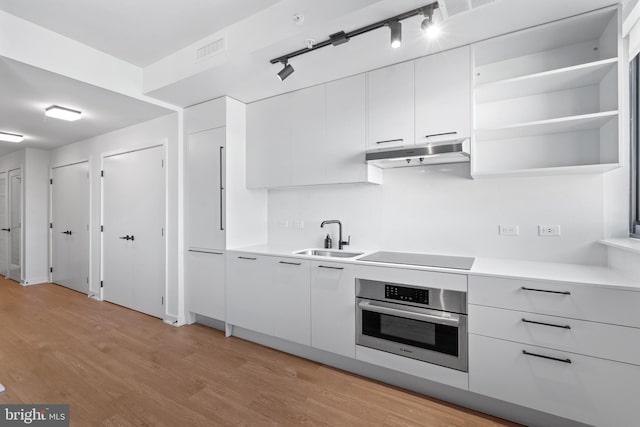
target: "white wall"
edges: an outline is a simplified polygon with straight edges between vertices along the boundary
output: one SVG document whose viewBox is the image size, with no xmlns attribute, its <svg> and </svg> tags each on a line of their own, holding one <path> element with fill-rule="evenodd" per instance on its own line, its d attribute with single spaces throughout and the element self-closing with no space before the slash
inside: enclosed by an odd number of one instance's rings
<svg viewBox="0 0 640 427">
<path fill-rule="evenodd" d="M 324 219 L 340 219 L 343 223 L 345 236 L 352 235 L 352 248 L 394 250 L 496 257 L 558 262 L 602 264 L 606 263 L 606 250 L 596 243 L 604 234 L 603 175 L 594 175 L 473 180 L 469 178 L 469 164 L 450 165 L 384 170 L 384 184 L 380 186 L 363 184 L 270 190 L 268 204 L 269 243 L 295 248 L 322 247 L 324 235 L 330 231 L 337 248 L 337 227 L 332 225 L 322 230 L 319 226 Z M 537 224 L 560 224 L 562 237 L 537 237 Z M 520 225 L 520 235 L 516 237 L 498 235 L 498 224 Z M 300 221 L 305 224 L 300 230 Z"/>
<path fill-rule="evenodd" d="M 48 249 L 49 225 L 49 212 L 48 208 L 49 192 L 49 152 L 44 150 L 30 148 L 26 148 L 23 175 L 23 204 L 24 208 L 23 215 L 23 237 L 23 280 L 26 285 L 32 284 L 45 283 L 49 282 L 49 254 Z"/>
<path fill-rule="evenodd" d="M 173 113 L 162 117 L 62 147 L 51 151 L 50 166 L 55 167 L 88 160 L 91 179 L 90 190 L 91 254 L 90 293 L 100 294 L 100 197 L 101 181 L 100 174 L 102 155 L 107 154 L 114 154 L 161 144 L 165 145 L 166 173 L 167 229 L 166 314 L 165 319 L 171 321 L 184 319 L 182 296 L 178 271 L 178 204 L 179 136 L 178 113 Z"/>
</svg>

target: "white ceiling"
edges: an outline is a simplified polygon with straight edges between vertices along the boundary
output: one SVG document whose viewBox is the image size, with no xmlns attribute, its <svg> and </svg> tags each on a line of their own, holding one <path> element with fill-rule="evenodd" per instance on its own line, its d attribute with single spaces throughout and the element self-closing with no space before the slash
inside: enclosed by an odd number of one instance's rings
<svg viewBox="0 0 640 427">
<path fill-rule="evenodd" d="M 160 59 L 181 48 L 270 6 L 280 0 L 90 0 L 0 0 L 0 9 L 31 22 L 138 66 L 145 66 Z"/>
<path fill-rule="evenodd" d="M 72 79 L 8 59 L 0 57 L 0 131 L 25 135 L 25 141 L 19 144 L 0 142 L 0 156 L 25 147 L 50 149 L 92 137 L 171 113 L 169 110 Z M 44 116 L 44 108 L 54 104 L 82 111 L 83 119 L 73 122 L 68 122 Z"/>
</svg>

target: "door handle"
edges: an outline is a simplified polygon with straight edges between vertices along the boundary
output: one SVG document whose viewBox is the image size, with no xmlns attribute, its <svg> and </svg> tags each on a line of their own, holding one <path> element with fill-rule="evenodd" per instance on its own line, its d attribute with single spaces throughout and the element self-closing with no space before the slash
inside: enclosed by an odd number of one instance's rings
<svg viewBox="0 0 640 427">
<path fill-rule="evenodd" d="M 525 287 L 524 286 L 520 288 L 525 291 L 539 292 L 544 293 L 554 294 L 565 295 L 570 295 L 572 294 L 568 291 L 555 291 L 543 289 L 540 289 Z"/>
<path fill-rule="evenodd" d="M 9 228 L 2 228 L 1 230 L 4 231 L 9 232 L 12 230 Z"/>
<path fill-rule="evenodd" d="M 381 314 L 385 314 L 398 317 L 402 317 L 414 320 L 457 327 L 460 323 L 458 317 L 445 318 L 437 315 L 432 315 L 424 313 L 413 312 L 387 307 L 377 305 L 367 301 L 360 301 L 357 306 L 362 310 L 369 311 Z"/>
<path fill-rule="evenodd" d="M 401 138 L 397 139 L 394 139 L 378 141 L 377 140 L 376 144 L 380 144 L 396 142 L 403 142 L 403 139 Z"/>
<path fill-rule="evenodd" d="M 131 236 L 127 235 L 126 236 L 122 236 L 118 238 L 121 239 L 126 240 L 130 240 L 133 241 L 134 240 L 134 236 L 132 234 Z"/>
<path fill-rule="evenodd" d="M 448 132 L 440 133 L 425 135 L 424 139 L 425 138 L 428 138 L 441 136 L 452 135 L 456 135 L 457 133 L 457 131 L 451 131 L 453 132 Z"/>
</svg>

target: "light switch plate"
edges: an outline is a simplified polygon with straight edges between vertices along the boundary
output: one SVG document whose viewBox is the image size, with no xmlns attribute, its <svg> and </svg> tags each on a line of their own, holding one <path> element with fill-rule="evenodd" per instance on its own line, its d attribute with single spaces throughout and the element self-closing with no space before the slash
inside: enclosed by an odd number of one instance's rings
<svg viewBox="0 0 640 427">
<path fill-rule="evenodd" d="M 539 236 L 548 237 L 557 237 L 561 235 L 560 225 L 539 225 L 538 228 Z"/>
</svg>

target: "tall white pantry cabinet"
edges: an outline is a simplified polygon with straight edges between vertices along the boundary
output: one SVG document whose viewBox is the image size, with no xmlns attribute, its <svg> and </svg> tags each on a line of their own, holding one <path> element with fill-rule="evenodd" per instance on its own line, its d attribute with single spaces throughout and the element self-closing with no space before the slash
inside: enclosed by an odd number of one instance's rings
<svg viewBox="0 0 640 427">
<path fill-rule="evenodd" d="M 195 314 L 222 321 L 226 319 L 225 300 L 225 258 L 227 248 L 247 246 L 266 242 L 267 195 L 265 190 L 246 190 L 246 106 L 240 102 L 226 96 L 186 108 L 184 117 L 185 141 L 184 153 L 185 239 L 185 300 L 189 321 L 195 321 Z"/>
</svg>

